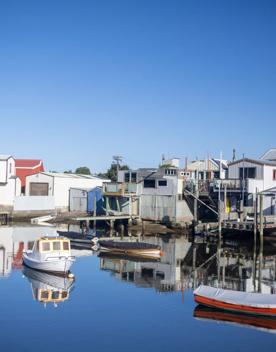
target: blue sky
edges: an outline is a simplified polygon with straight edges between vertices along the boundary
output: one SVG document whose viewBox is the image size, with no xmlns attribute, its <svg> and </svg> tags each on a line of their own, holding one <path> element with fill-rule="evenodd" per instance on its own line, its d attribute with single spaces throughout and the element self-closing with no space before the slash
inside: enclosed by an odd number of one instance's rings
<svg viewBox="0 0 276 352">
<path fill-rule="evenodd" d="M 123 155 L 126 163 L 133 167 L 156 166 L 164 153 L 167 157 L 177 156 L 183 159 L 186 155 L 190 160 L 210 155 L 218 158 L 221 150 L 225 158 L 231 158 L 233 146 L 237 151 L 237 156 L 245 155 L 257 158 L 268 147 L 276 147 L 275 133 L 276 129 L 276 1 L 270 0 L 89 0 L 59 0 L 21 1 L 0 1 L 0 121 L 1 125 L 0 152 L 11 154 L 18 158 L 42 158 L 47 169 L 61 171 L 87 165 L 95 172 L 103 171 L 110 165 L 113 155 Z"/>
</svg>

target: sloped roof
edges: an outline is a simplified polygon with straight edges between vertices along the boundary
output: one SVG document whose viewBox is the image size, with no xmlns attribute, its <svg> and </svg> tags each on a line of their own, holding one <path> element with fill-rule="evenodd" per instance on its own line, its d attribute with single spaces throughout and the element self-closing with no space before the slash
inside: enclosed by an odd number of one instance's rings
<svg viewBox="0 0 276 352">
<path fill-rule="evenodd" d="M 257 159 L 243 158 L 245 159 L 240 159 L 232 162 L 227 165 L 230 166 L 240 163 L 244 162 L 248 162 L 261 165 L 265 165 L 276 166 L 276 159 L 275 161 L 265 160 Z"/>
<path fill-rule="evenodd" d="M 84 179 L 96 179 L 104 181 L 110 181 L 107 179 L 103 179 L 96 176 L 90 175 L 78 174 L 68 173 L 64 173 L 46 172 L 41 172 L 41 174 L 47 175 L 53 177 L 67 178 Z"/>
<path fill-rule="evenodd" d="M 272 148 L 270 149 L 263 154 L 260 158 L 261 160 L 265 160 L 276 161 L 276 148 Z"/>
<path fill-rule="evenodd" d="M 30 169 L 40 166 L 42 164 L 42 160 L 36 159 L 15 159 L 15 167 L 18 168 L 32 168 Z"/>
<path fill-rule="evenodd" d="M 7 159 L 12 158 L 12 157 L 13 156 L 9 155 L 0 154 L 0 160 L 9 160 Z"/>
</svg>

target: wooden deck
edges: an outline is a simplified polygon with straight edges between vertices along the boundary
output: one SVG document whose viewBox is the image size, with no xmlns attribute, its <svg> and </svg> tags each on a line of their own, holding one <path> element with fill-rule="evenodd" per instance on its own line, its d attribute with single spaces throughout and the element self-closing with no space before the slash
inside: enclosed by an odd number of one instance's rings
<svg viewBox="0 0 276 352">
<path fill-rule="evenodd" d="M 134 217 L 130 216 L 131 215 L 104 215 L 102 216 L 94 216 L 80 217 L 76 217 L 75 220 L 80 221 L 109 221 L 124 220 L 128 220 Z"/>
</svg>

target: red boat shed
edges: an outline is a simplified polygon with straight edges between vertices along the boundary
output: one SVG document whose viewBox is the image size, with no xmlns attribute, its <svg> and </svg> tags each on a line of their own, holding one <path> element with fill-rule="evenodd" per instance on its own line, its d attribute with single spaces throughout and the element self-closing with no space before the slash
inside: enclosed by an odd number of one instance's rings
<svg viewBox="0 0 276 352">
<path fill-rule="evenodd" d="M 44 168 L 42 160 L 32 159 L 15 159 L 15 163 L 16 175 L 20 178 L 22 187 L 22 192 L 25 193 L 26 176 L 36 174 L 40 172 L 44 172 Z"/>
</svg>

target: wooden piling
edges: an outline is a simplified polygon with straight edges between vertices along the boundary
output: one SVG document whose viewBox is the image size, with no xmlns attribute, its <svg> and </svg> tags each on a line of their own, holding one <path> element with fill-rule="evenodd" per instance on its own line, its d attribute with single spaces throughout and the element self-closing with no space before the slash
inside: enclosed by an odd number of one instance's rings
<svg viewBox="0 0 276 352">
<path fill-rule="evenodd" d="M 97 215 L 97 204 L 96 193 L 94 196 L 94 203 L 93 216 L 96 217 Z M 94 232 L 96 229 L 96 220 L 94 220 L 93 225 Z"/>
<path fill-rule="evenodd" d="M 221 185 L 219 182 L 219 187 L 218 202 L 218 229 L 219 241 L 221 241 L 222 227 L 222 215 L 221 198 Z M 220 182 L 222 181 L 218 181 Z"/>
<path fill-rule="evenodd" d="M 259 197 L 260 211 L 260 235 L 260 239 L 259 258 L 259 268 L 258 287 L 258 291 L 261 292 L 262 271 L 263 261 L 263 227 L 264 223 L 263 208 L 263 196 L 261 193 Z"/>
<path fill-rule="evenodd" d="M 253 281 L 253 285 L 255 291 L 256 289 L 256 259 L 257 239 L 258 221 L 258 211 L 257 213 L 258 207 L 258 195 L 257 190 L 256 188 L 255 196 L 253 201 L 254 213 L 254 238 L 253 257 L 253 261 L 252 270 L 253 276 L 252 274 Z"/>
</svg>

